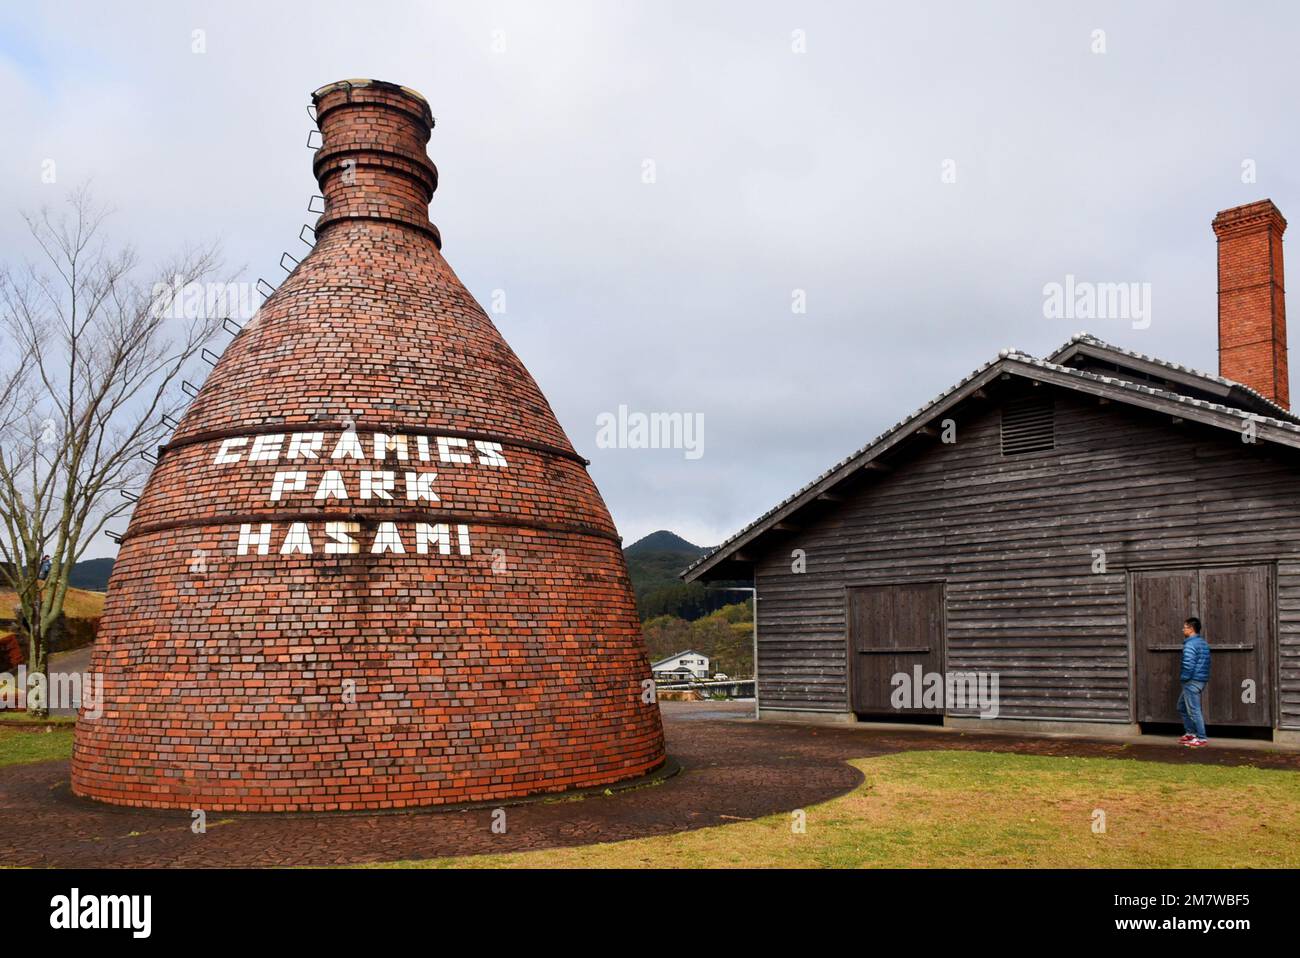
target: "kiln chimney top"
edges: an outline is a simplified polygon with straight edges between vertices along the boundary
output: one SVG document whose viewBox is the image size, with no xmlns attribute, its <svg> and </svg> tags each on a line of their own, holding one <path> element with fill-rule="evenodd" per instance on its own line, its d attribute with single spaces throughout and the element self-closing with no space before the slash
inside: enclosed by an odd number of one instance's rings
<svg viewBox="0 0 1300 958">
<path fill-rule="evenodd" d="M 435 122 L 427 101 L 413 90 L 393 83 L 367 79 L 335 81 L 316 90 L 312 96 L 322 140 L 312 166 L 325 200 L 325 211 L 316 224 L 317 234 L 339 221 L 360 219 L 401 223 L 429 234 L 441 246 L 440 234 L 428 219 L 428 205 L 437 186 L 437 169 L 427 156 L 426 146 Z"/>
</svg>

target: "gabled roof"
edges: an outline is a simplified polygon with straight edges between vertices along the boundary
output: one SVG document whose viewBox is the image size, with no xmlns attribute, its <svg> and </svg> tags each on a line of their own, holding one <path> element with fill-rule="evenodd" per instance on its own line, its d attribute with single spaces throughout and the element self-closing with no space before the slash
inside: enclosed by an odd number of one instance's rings
<svg viewBox="0 0 1300 958">
<path fill-rule="evenodd" d="M 1300 416 L 1277 404 L 1249 386 L 1224 377 L 1203 372 L 1176 363 L 1118 347 L 1082 331 L 1053 353 L 1046 357 L 1047 361 L 1068 366 L 1079 357 L 1110 362 L 1120 367 L 1165 379 L 1200 392 L 1204 392 L 1225 400 L 1227 405 L 1239 405 L 1265 415 L 1300 423 Z"/>
<path fill-rule="evenodd" d="M 861 470 L 906 439 L 929 427 L 930 423 L 1005 374 L 1044 383 L 1240 433 L 1244 422 L 1254 421 L 1257 439 L 1300 449 L 1300 419 L 1244 385 L 1114 347 L 1083 332 L 1044 360 L 1013 349 L 1003 349 L 998 358 L 982 365 L 958 383 L 838 463 L 689 566 L 680 576 L 688 582 L 695 581 L 716 565 L 734 556 L 744 547 Z M 1064 365 L 1057 359 L 1068 360 L 1083 351 L 1141 373 L 1141 364 L 1160 368 L 1169 382 L 1194 391 L 1243 400 L 1243 408 L 1149 385 L 1135 375 L 1129 379 Z M 1270 412 L 1262 413 L 1253 407 L 1263 403 Z"/>
<path fill-rule="evenodd" d="M 709 657 L 693 649 L 688 649 L 657 661 L 651 664 L 652 671 L 659 666 L 687 655 L 695 655 L 708 660 Z"/>
</svg>

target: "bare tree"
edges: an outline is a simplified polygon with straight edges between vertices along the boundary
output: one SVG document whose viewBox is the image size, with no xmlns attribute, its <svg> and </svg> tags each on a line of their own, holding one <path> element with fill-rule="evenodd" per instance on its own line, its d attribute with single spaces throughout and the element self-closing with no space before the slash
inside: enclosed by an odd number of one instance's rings
<svg viewBox="0 0 1300 958">
<path fill-rule="evenodd" d="M 162 417 L 179 414 L 174 381 L 214 334 L 224 317 L 184 309 L 181 300 L 185 286 L 206 281 L 221 267 L 215 244 L 186 250 L 146 278 L 131 246 L 111 246 L 102 233 L 107 211 L 95 203 L 88 188 L 72 191 L 63 216 L 23 214 L 40 255 L 36 263 L 0 270 L 0 325 L 6 340 L 0 359 L 0 577 L 18 595 L 18 628 L 27 641 L 29 674 L 47 676 L 50 637 L 63 612 L 72 568 L 97 534 L 132 505 L 121 493 L 139 486 L 150 468 L 145 458 L 170 432 Z M 28 699 L 29 711 L 46 715 L 49 702 Z"/>
</svg>

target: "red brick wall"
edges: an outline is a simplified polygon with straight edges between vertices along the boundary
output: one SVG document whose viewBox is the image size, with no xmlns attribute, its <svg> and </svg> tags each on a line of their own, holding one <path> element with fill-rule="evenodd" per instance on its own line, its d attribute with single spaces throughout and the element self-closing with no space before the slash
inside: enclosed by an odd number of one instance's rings
<svg viewBox="0 0 1300 958">
<path fill-rule="evenodd" d="M 499 799 L 610 783 L 651 771 L 665 758 L 658 708 L 641 697 L 650 674 L 620 544 L 600 495 L 532 378 L 440 254 L 426 207 L 437 178 L 423 153 L 432 121 L 422 100 L 395 87 L 369 85 L 323 89 L 315 97 L 325 141 L 315 163 L 327 201 L 316 248 L 224 352 L 144 489 L 115 566 L 91 667 L 105 674 L 104 716 L 77 725 L 72 784 L 78 794 L 120 804 L 231 810 L 375 809 Z M 328 554 L 325 522 L 356 522 L 359 552 Z M 361 498 L 362 472 L 394 472 L 393 499 Z M 373 458 L 372 433 L 406 435 L 408 459 Z M 407 472 L 432 473 L 437 503 L 404 495 Z M 382 522 L 393 522 L 405 552 L 370 550 Z M 288 455 L 293 436 L 322 432 L 317 458 Z M 240 527 L 255 531 L 272 524 L 267 555 L 253 545 L 240 555 Z M 365 459 L 329 457 L 348 430 L 364 444 Z M 312 552 L 281 552 L 293 522 L 301 522 Z M 271 497 L 276 472 L 306 472 L 305 484 Z M 447 527 L 447 550 L 435 538 L 417 552 L 417 530 Z M 349 498 L 316 497 L 328 473 Z M 259 441 L 267 459 L 249 461 Z M 452 436 L 444 458 L 436 440 Z"/>
<path fill-rule="evenodd" d="M 1266 200 L 1220 212 L 1212 223 L 1218 240 L 1219 328 L 1220 375 L 1247 385 L 1288 409 L 1289 399 L 1282 244 L 1286 222 L 1271 201 Z"/>
<path fill-rule="evenodd" d="M 11 633 L 0 635 L 0 672 L 13 671 L 26 662 L 27 645 L 25 639 L 16 634 Z"/>
</svg>

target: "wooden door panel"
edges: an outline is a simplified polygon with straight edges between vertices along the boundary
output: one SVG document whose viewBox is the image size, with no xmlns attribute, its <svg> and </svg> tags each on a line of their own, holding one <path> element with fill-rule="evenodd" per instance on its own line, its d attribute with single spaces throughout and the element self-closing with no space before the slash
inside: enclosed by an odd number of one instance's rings
<svg viewBox="0 0 1300 958">
<path fill-rule="evenodd" d="M 1211 676 L 1202 701 L 1208 725 L 1270 725 L 1272 715 L 1270 685 L 1273 608 L 1270 576 L 1266 567 L 1201 570 L 1200 581 L 1203 633 L 1211 649 Z M 1243 702 L 1243 685 L 1248 680 L 1254 684 L 1254 702 Z"/>
<path fill-rule="evenodd" d="M 851 629 L 853 708 L 857 711 L 885 711 L 889 709 L 891 656 L 885 652 L 896 645 L 893 626 L 894 616 L 894 590 L 888 587 L 867 587 L 850 591 Z"/>
<path fill-rule="evenodd" d="M 1180 722 L 1176 707 L 1180 690 L 1179 674 L 1182 646 L 1181 624 L 1188 616 L 1197 614 L 1199 580 L 1196 570 L 1137 572 L 1132 577 L 1135 678 L 1137 701 L 1136 715 L 1139 722 Z"/>
<path fill-rule="evenodd" d="M 898 712 L 891 703 L 894 675 L 900 672 L 911 674 L 918 664 L 924 672 L 939 672 L 942 661 L 943 622 L 943 586 L 938 582 L 910 585 L 871 586 L 850 588 L 848 596 L 850 631 L 852 707 L 857 712 L 881 714 Z M 940 709 L 908 709 L 909 713 L 936 713 Z"/>
</svg>

